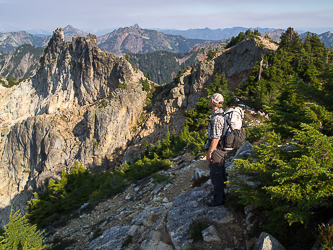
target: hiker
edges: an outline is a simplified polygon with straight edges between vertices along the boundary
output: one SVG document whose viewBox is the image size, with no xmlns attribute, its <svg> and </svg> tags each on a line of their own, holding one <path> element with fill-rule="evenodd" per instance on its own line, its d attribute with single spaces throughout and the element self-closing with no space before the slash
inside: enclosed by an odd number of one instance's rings
<svg viewBox="0 0 333 250">
<path fill-rule="evenodd" d="M 225 202 L 224 187 L 225 186 L 224 181 L 226 180 L 225 171 L 225 157 L 228 153 L 225 151 L 223 151 L 219 143 L 223 132 L 224 124 L 224 112 L 222 106 L 224 99 L 222 95 L 216 92 L 211 98 L 209 106 L 213 112 L 210 117 L 211 121 L 208 126 L 208 140 L 204 147 L 207 151 L 207 159 L 209 162 L 210 172 L 210 176 L 212 183 L 214 187 L 213 192 L 213 200 L 207 203 L 208 206 L 217 206 L 224 205 Z"/>
</svg>

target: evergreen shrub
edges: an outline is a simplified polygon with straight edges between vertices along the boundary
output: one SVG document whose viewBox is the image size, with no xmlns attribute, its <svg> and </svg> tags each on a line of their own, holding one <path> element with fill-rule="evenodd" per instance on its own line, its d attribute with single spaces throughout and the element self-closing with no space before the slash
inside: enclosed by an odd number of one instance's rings
<svg viewBox="0 0 333 250">
<path fill-rule="evenodd" d="M 154 173 L 156 174 L 152 174 L 151 176 L 153 180 L 152 183 L 164 183 L 162 182 L 170 183 L 171 181 L 170 177 L 165 175 Z"/>
<path fill-rule="evenodd" d="M 4 226 L 4 230 L 3 235 L 0 236 L 0 250 L 15 249 L 33 249 L 37 250 L 44 249 L 49 248 L 43 244 L 43 235 L 44 231 L 38 231 L 36 225 L 31 225 L 25 217 L 21 215 L 19 210 L 13 214 L 13 208 L 11 211 L 8 224 Z"/>
<path fill-rule="evenodd" d="M 203 240 L 203 238 L 202 231 L 208 228 L 208 224 L 199 220 L 192 220 L 191 224 L 189 226 L 188 233 L 190 238 L 195 241 Z"/>
<path fill-rule="evenodd" d="M 127 84 L 125 82 L 123 83 L 118 85 L 119 88 L 126 89 L 127 88 Z"/>
<path fill-rule="evenodd" d="M 253 38 L 261 36 L 261 35 L 257 29 L 256 29 L 253 31 L 252 32 L 249 28 L 244 34 L 244 32 L 240 32 L 236 37 L 233 36 L 230 41 L 226 46 L 226 48 L 229 48 L 235 45 L 236 45 L 242 41 L 248 38 Z"/>
<path fill-rule="evenodd" d="M 105 198 L 115 194 L 124 189 L 127 185 L 123 177 L 123 173 L 117 171 L 113 173 L 107 172 L 102 172 L 98 174 L 91 174 L 81 163 L 75 162 L 74 167 L 71 169 L 69 174 L 64 170 L 63 170 L 61 179 L 57 182 L 52 179 L 51 178 L 44 192 L 40 194 L 35 192 L 34 194 L 35 198 L 28 202 L 28 209 L 29 213 L 25 216 L 33 223 L 36 224 L 40 227 L 44 227 L 57 220 L 66 220 L 69 216 L 70 213 L 81 207 L 84 203 Z"/>
</svg>

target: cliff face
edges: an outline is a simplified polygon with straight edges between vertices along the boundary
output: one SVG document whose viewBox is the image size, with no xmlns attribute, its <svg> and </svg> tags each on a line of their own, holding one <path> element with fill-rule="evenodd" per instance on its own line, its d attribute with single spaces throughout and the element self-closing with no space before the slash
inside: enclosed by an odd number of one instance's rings
<svg viewBox="0 0 333 250">
<path fill-rule="evenodd" d="M 17 210 L 25 211 L 26 201 L 32 198 L 32 192 L 42 190 L 50 178 L 58 179 L 63 168 L 68 169 L 73 165 L 74 160 L 78 160 L 94 171 L 114 167 L 118 164 L 116 156 L 125 149 L 132 136 L 132 129 L 139 117 L 145 104 L 146 92 L 142 91 L 142 85 L 139 81 L 143 74 L 137 70 L 133 70 L 131 65 L 126 61 L 98 49 L 95 36 L 79 37 L 73 38 L 72 42 L 64 41 L 64 34 L 62 29 L 57 29 L 49 43 L 35 77 L 30 81 L 25 81 L 10 89 L 0 88 L 2 110 L 0 114 L 1 121 L 0 126 L 1 136 L 0 141 L 1 161 L 0 190 L 1 200 L 0 217 L 2 226 L 7 223 L 11 204 Z M 120 84 L 127 87 L 119 88 Z"/>
</svg>

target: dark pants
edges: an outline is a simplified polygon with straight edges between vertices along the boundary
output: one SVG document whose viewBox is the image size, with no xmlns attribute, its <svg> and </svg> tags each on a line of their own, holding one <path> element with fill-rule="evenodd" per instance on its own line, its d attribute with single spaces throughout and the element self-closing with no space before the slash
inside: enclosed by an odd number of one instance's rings
<svg viewBox="0 0 333 250">
<path fill-rule="evenodd" d="M 222 203 L 224 198 L 224 188 L 225 186 L 224 181 L 226 181 L 225 168 L 225 161 L 226 151 L 223 151 L 219 149 L 215 149 L 213 153 L 212 154 L 212 162 L 211 160 L 209 164 L 210 170 L 210 176 L 214 189 L 213 191 L 214 201 L 218 203 Z"/>
</svg>

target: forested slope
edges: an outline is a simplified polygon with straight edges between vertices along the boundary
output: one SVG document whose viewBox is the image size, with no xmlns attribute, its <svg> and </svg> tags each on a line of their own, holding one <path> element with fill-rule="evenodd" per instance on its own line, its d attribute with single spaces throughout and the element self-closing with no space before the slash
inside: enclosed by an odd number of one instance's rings
<svg viewBox="0 0 333 250">
<path fill-rule="evenodd" d="M 319 226 L 333 217 L 332 205 L 333 189 L 332 161 L 333 157 L 333 104 L 331 96 L 333 88 L 333 64 L 332 51 L 328 50 L 316 35 L 310 33 L 303 42 L 297 33 L 290 27 L 281 37 L 281 42 L 278 50 L 263 57 L 262 61 L 257 63 L 249 80 L 236 92 L 249 105 L 263 110 L 269 114 L 270 119 L 266 121 L 265 125 L 247 129 L 247 137 L 256 144 L 260 142 L 256 148 L 256 154 L 249 159 L 239 160 L 233 176 L 232 186 L 241 188 L 235 191 L 235 196 L 239 197 L 242 204 L 258 207 L 257 211 L 263 215 L 261 228 L 275 235 L 278 239 L 288 249 L 305 249 L 316 236 L 327 241 L 325 233 L 332 234 L 332 229 Z M 241 180 L 239 176 L 248 176 L 247 181 Z M 288 147 L 283 149 L 280 145 L 288 143 Z"/>
<path fill-rule="evenodd" d="M 145 54 L 135 53 L 128 53 L 129 58 L 129 62 L 139 69 L 145 73 L 149 72 L 152 81 L 161 84 L 170 83 L 179 71 L 179 70 L 183 70 L 184 67 L 192 66 L 195 63 L 199 62 L 198 57 L 199 54 L 203 55 L 205 58 L 204 49 L 200 50 L 194 51 L 186 53 L 174 53 L 166 51 L 158 51 L 150 53 Z"/>
</svg>

